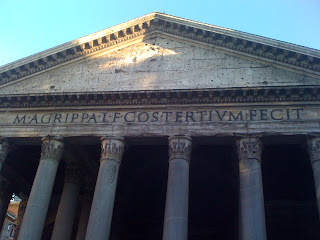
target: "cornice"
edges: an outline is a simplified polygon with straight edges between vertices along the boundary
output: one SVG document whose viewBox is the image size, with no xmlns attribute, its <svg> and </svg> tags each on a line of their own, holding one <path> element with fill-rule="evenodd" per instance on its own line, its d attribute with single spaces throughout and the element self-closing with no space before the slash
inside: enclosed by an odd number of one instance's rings
<svg viewBox="0 0 320 240">
<path fill-rule="evenodd" d="M 246 103 L 276 103 L 295 102 L 301 104 L 311 102 L 320 102 L 320 86 L 308 86 L 300 87 L 272 87 L 250 88 L 205 89 L 197 90 L 173 90 L 141 91 L 112 92 L 78 93 L 46 94 L 22 95 L 4 95 L 0 97 L 0 109 L 7 109 L 57 107 L 70 107 L 103 106 L 132 106 L 151 105 L 190 104 L 218 104 L 233 103 L 237 104 Z"/>
<path fill-rule="evenodd" d="M 151 33 L 161 32 L 176 36 L 211 45 L 215 47 L 261 59 L 265 61 L 287 66 L 305 73 L 309 73 L 315 76 L 320 76 L 320 51 L 299 46 L 254 35 L 188 20 L 164 14 L 156 13 L 152 13 L 147 15 L 99 32 L 59 46 L 21 60 L 11 64 L 6 65 L 0 68 L 0 86 L 55 67 L 59 65 L 105 49 L 111 48 L 141 36 L 145 36 Z"/>
</svg>

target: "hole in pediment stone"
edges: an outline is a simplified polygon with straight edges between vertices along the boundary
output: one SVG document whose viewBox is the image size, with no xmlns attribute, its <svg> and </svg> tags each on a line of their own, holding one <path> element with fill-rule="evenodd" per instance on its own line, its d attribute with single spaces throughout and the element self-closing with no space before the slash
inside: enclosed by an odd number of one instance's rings
<svg viewBox="0 0 320 240">
<path fill-rule="evenodd" d="M 54 90 L 55 88 L 56 87 L 52 85 L 51 87 L 50 85 L 50 90 Z"/>
</svg>

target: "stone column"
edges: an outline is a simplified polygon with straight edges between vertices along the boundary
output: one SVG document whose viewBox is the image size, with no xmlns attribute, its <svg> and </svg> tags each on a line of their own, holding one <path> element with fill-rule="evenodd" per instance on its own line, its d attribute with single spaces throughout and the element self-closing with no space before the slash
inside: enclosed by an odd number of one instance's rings
<svg viewBox="0 0 320 240">
<path fill-rule="evenodd" d="M 72 233 L 77 204 L 81 185 L 81 171 L 80 167 L 78 163 L 69 163 L 66 169 L 65 174 L 65 181 L 63 191 L 61 197 L 59 206 L 52 234 L 51 240 L 57 240 L 70 239 Z"/>
<path fill-rule="evenodd" d="M 166 202 L 165 214 L 164 223 L 163 240 L 187 240 L 188 236 L 188 212 L 189 178 L 189 164 L 191 152 L 191 138 L 188 136 L 173 136 L 169 138 L 169 165 L 167 189 Z"/>
<path fill-rule="evenodd" d="M 5 181 L 1 181 L 0 184 L 0 225 L 1 227 L 0 232 L 1 230 L 7 213 L 8 205 L 9 207 L 10 200 L 12 196 L 12 192 L 10 191 L 10 187 L 9 183 Z"/>
<path fill-rule="evenodd" d="M 79 220 L 77 233 L 76 238 L 76 240 L 85 240 L 85 238 L 88 222 L 90 214 L 91 205 L 92 201 L 92 195 L 89 193 L 88 193 L 81 197 L 81 212 Z"/>
<path fill-rule="evenodd" d="M 18 238 L 18 240 L 40 240 L 41 238 L 46 216 L 55 179 L 57 169 L 63 150 L 63 143 L 61 137 L 47 137 L 43 138 L 41 158 L 33 184 L 31 192 L 29 196 L 28 202 Z"/>
<path fill-rule="evenodd" d="M 20 204 L 19 202 L 18 216 L 16 228 L 14 238 L 14 240 L 17 240 L 18 238 L 19 233 L 23 219 L 25 211 L 27 204 L 27 197 L 22 197 L 21 200 Z"/>
<path fill-rule="evenodd" d="M 312 167 L 313 171 L 314 180 L 316 195 L 318 208 L 319 216 L 320 218 L 320 137 L 313 137 L 315 138 L 310 138 L 307 140 L 308 146 L 308 150 Z"/>
<path fill-rule="evenodd" d="M 0 172 L 1 170 L 3 165 L 7 157 L 9 149 L 9 145 L 8 144 L 4 138 L 0 138 Z"/>
<path fill-rule="evenodd" d="M 261 168 L 261 163 L 262 143 L 258 136 L 249 136 L 236 139 L 239 161 L 240 194 L 240 240 L 266 240 L 265 212 Z"/>
<path fill-rule="evenodd" d="M 111 223 L 116 188 L 119 168 L 122 157 L 124 146 L 123 137 L 102 137 L 102 146 L 101 153 L 100 166 L 95 189 L 91 210 L 88 224 L 86 236 L 85 240 L 108 240 L 109 238 Z"/>
</svg>

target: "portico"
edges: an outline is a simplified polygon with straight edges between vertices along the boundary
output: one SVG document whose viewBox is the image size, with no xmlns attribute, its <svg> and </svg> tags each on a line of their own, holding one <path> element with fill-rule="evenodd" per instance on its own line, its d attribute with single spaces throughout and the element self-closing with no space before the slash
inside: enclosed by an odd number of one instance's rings
<svg viewBox="0 0 320 240">
<path fill-rule="evenodd" d="M 165 14 L 153 13 L 87 38 L 61 46 L 25 60 L 0 68 L 0 157 L 1 179 L 0 219 L 4 216 L 10 194 L 14 192 L 24 199 L 18 221 L 18 240 L 62 239 L 93 240 L 125 240 L 129 239 L 150 240 L 238 239 L 245 240 L 316 239 L 320 237 L 319 208 L 319 165 L 320 67 L 320 55 L 318 51 L 242 33 L 232 32 L 212 26 L 177 18 Z"/>
</svg>

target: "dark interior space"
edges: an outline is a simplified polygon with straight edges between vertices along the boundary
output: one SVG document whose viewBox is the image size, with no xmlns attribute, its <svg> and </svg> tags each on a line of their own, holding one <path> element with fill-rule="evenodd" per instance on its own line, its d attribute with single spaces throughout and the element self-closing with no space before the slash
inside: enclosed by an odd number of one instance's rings
<svg viewBox="0 0 320 240">
<path fill-rule="evenodd" d="M 168 150 L 167 146 L 131 146 L 125 153 L 120 171 L 111 230 L 111 240 L 162 239 L 164 213 L 165 205 L 168 164 Z M 193 150 L 190 165 L 190 186 L 189 209 L 189 240 L 202 239 L 238 239 L 238 214 L 237 169 L 232 157 L 232 146 L 206 146 L 196 145 Z"/>
<path fill-rule="evenodd" d="M 120 169 L 112 223 L 110 240 L 121 240 L 162 240 L 162 235 L 166 192 L 168 161 L 168 146 L 131 146 L 125 151 Z"/>
<path fill-rule="evenodd" d="M 193 150 L 190 166 L 190 180 L 189 225 L 189 240 L 195 240 L 200 239 L 202 240 L 221 239 L 225 240 L 238 239 L 238 201 L 237 178 L 237 169 L 232 157 L 232 146 L 228 145 L 221 146 L 217 145 L 206 146 L 198 145 Z"/>
<path fill-rule="evenodd" d="M 320 229 L 312 170 L 307 152 L 301 144 L 281 145 L 268 145 L 264 147 L 262 158 L 262 169 L 264 192 L 266 215 L 266 221 L 267 235 L 268 239 L 277 240 L 289 239 L 294 240 L 313 240 L 320 239 Z"/>
</svg>

